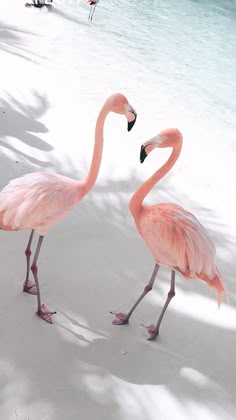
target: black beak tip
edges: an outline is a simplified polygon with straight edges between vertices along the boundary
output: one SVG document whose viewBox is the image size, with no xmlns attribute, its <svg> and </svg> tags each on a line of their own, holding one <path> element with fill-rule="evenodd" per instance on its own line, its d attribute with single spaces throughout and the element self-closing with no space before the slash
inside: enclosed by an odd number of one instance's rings
<svg viewBox="0 0 236 420">
<path fill-rule="evenodd" d="M 135 116 L 135 119 L 133 121 L 129 122 L 128 123 L 128 127 L 127 128 L 128 132 L 131 131 L 131 130 L 134 125 L 136 121 L 137 116 Z"/>
<path fill-rule="evenodd" d="M 140 161 L 142 164 L 147 156 L 147 154 L 145 150 L 145 148 L 142 144 L 140 152 Z"/>
</svg>

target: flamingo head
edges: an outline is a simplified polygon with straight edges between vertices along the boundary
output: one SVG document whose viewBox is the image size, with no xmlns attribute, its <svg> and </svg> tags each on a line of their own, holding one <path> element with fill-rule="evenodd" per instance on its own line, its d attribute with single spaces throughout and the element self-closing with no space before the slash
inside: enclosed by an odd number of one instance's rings
<svg viewBox="0 0 236 420">
<path fill-rule="evenodd" d="M 182 142 L 183 138 L 182 135 L 178 129 L 174 128 L 170 128 L 160 132 L 159 134 L 142 144 L 140 152 L 140 162 L 143 163 L 145 159 L 150 152 L 156 148 L 176 147 L 178 145 L 182 146 Z"/>
<path fill-rule="evenodd" d="M 127 128 L 129 132 L 130 131 L 136 122 L 137 114 L 133 107 L 130 105 L 127 99 L 123 94 L 117 93 L 112 95 L 108 98 L 110 109 L 112 112 L 123 115 L 127 118 L 128 126 Z"/>
</svg>

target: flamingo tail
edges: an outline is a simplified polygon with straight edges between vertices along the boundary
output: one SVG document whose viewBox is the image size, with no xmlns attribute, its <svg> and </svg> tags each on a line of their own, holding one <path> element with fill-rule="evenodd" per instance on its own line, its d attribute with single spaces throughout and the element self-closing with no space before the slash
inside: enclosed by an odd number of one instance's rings
<svg viewBox="0 0 236 420">
<path fill-rule="evenodd" d="M 211 288 L 215 289 L 217 299 L 218 307 L 219 309 L 220 307 L 222 302 L 222 298 L 223 292 L 225 295 L 228 302 L 229 300 L 228 293 L 226 287 L 225 287 L 223 279 L 220 274 L 218 270 L 215 276 L 211 279 L 208 277 L 202 274 L 199 275 L 199 279 L 200 278 L 206 282 L 209 288 Z"/>
</svg>

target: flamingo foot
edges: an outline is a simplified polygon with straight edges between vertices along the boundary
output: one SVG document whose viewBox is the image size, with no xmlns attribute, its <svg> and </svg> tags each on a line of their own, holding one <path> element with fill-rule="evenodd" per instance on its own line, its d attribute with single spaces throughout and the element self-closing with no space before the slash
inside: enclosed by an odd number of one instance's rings
<svg viewBox="0 0 236 420">
<path fill-rule="evenodd" d="M 35 283 L 34 283 L 30 281 L 26 282 L 24 282 L 23 289 L 23 291 L 33 295 L 37 295 L 37 291 Z"/>
<path fill-rule="evenodd" d="M 111 312 L 111 314 L 116 315 L 114 316 L 118 319 L 114 319 L 112 322 L 113 325 L 123 325 L 127 323 L 128 323 L 129 319 L 127 315 L 128 314 L 122 313 L 115 313 Z"/>
<path fill-rule="evenodd" d="M 49 311 L 45 305 L 43 303 L 40 308 L 37 312 L 37 315 L 41 318 L 47 322 L 51 324 L 53 323 L 51 315 L 56 314 L 56 311 Z"/>
<path fill-rule="evenodd" d="M 153 324 L 146 326 L 142 324 L 143 327 L 146 328 L 147 332 L 148 332 L 148 336 L 147 338 L 148 340 L 152 340 L 159 335 L 159 328 L 158 328 L 154 325 Z"/>
</svg>

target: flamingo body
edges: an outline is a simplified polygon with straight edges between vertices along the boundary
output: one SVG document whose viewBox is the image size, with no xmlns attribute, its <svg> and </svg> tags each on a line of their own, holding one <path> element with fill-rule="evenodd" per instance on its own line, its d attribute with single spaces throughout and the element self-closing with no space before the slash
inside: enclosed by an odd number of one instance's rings
<svg viewBox="0 0 236 420">
<path fill-rule="evenodd" d="M 87 0 L 86 2 L 87 4 L 96 6 L 98 4 L 99 0 Z"/>
<path fill-rule="evenodd" d="M 11 231 L 34 229 L 41 235 L 45 235 L 49 229 L 66 215 L 82 198 L 80 191 L 80 182 L 58 174 L 39 172 L 27 174 L 19 178 L 13 180 L 0 192 L 0 228 L 4 230 L 13 230 Z"/>
<path fill-rule="evenodd" d="M 180 272 L 185 278 L 189 279 L 198 278 L 207 282 L 208 286 L 216 288 L 218 304 L 221 300 L 221 294 L 225 290 L 215 262 L 216 252 L 215 247 L 205 229 L 200 223 L 195 216 L 178 205 L 173 203 L 161 203 L 157 205 L 144 206 L 141 211 L 138 219 L 136 222 L 138 229 L 158 265 L 164 265 Z"/>
</svg>

